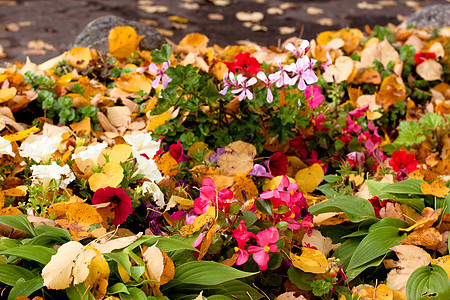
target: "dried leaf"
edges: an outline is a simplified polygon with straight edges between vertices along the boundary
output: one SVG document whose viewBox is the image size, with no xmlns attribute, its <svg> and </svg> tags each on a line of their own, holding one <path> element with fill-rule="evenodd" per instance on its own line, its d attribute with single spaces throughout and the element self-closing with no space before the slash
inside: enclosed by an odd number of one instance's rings
<svg viewBox="0 0 450 300">
<path fill-rule="evenodd" d="M 441 76 L 443 75 L 443 68 L 441 64 L 432 59 L 427 59 L 426 61 L 418 65 L 416 69 L 417 74 L 418 74 L 424 79 L 428 81 L 441 80 Z"/>
<path fill-rule="evenodd" d="M 322 253 L 327 257 L 329 253 L 332 249 L 332 242 L 331 238 L 327 237 L 324 237 L 319 230 L 312 230 L 311 234 L 310 236 L 305 234 L 302 240 L 302 245 L 304 246 L 307 244 L 311 246 L 311 247 L 315 247 Z"/>
<path fill-rule="evenodd" d="M 109 34 L 108 38 L 109 46 L 109 50 L 110 54 L 119 58 L 127 58 L 133 53 L 137 51 L 140 42 L 143 37 L 138 35 L 133 27 L 129 26 L 119 26 L 112 29 Z"/>
<path fill-rule="evenodd" d="M 80 243 L 75 241 L 71 241 L 64 244 L 59 248 L 57 253 L 53 255 L 50 261 L 43 269 L 41 274 L 44 280 L 44 286 L 50 289 L 67 289 L 72 283 L 75 285 L 84 282 L 89 275 L 89 271 L 88 267 L 92 259 L 98 254 L 92 249 L 88 249 Z"/>
<path fill-rule="evenodd" d="M 323 253 L 318 250 L 306 247 L 302 247 L 302 252 L 300 256 L 297 255 L 291 252 L 290 254 L 290 258 L 292 262 L 294 267 L 298 268 L 305 272 L 317 274 L 321 274 L 326 272 L 326 270 L 328 263 L 327 259 Z"/>
<path fill-rule="evenodd" d="M 207 223 L 211 222 L 215 222 L 215 207 L 212 206 L 208 207 L 207 212 L 199 216 L 195 219 L 193 223 L 185 225 L 181 228 L 179 232 L 181 236 L 186 237 L 193 234 L 201 228 Z"/>
<path fill-rule="evenodd" d="M 235 14 L 235 15 L 238 20 L 244 22 L 250 22 L 257 23 L 263 20 L 264 18 L 264 14 L 261 12 L 246 12 L 240 11 Z"/>
<path fill-rule="evenodd" d="M 145 263 L 146 269 L 148 273 L 151 280 L 156 280 L 160 286 L 172 280 L 175 274 L 175 269 L 174 265 L 172 261 L 164 251 L 158 248 L 156 244 L 154 244 L 146 250 L 143 254 L 143 259 Z"/>
<path fill-rule="evenodd" d="M 91 261 L 88 266 L 89 274 L 85 281 L 84 281 L 86 286 L 91 289 L 91 291 L 96 299 L 103 299 L 107 292 L 108 280 L 110 273 L 109 265 L 105 258 L 100 251 L 89 246 L 88 245 L 88 249 L 91 249 L 95 251 L 96 255 Z"/>
<path fill-rule="evenodd" d="M 117 187 L 123 179 L 124 175 L 124 171 L 119 162 L 111 161 L 104 165 L 103 173 L 95 173 L 90 176 L 88 181 L 90 186 L 91 190 L 95 192 L 96 190 L 110 186 L 111 187 Z"/>
<path fill-rule="evenodd" d="M 40 131 L 40 129 L 38 127 L 34 126 L 30 128 L 25 130 L 20 131 L 14 134 L 9 134 L 2 137 L 12 142 L 17 141 L 19 141 L 26 138 L 32 134 Z"/>
<path fill-rule="evenodd" d="M 448 194 L 450 192 L 450 188 L 449 188 L 445 185 L 445 181 L 441 178 L 439 178 L 435 180 L 430 184 L 426 182 L 422 182 L 421 185 L 421 191 L 425 194 L 431 195 L 435 196 L 439 198 L 445 198 Z"/>
<path fill-rule="evenodd" d="M 1 89 L 0 90 L 0 103 L 6 102 L 7 101 L 13 98 L 17 93 L 17 89 L 14 87 L 9 87 L 11 88 Z"/>
<path fill-rule="evenodd" d="M 80 68 L 84 68 L 88 66 L 89 62 L 89 61 L 93 59 L 92 54 L 90 49 L 85 47 L 76 47 L 71 49 L 65 53 L 65 58 L 70 65 L 74 67 Z"/>
<path fill-rule="evenodd" d="M 141 232 L 136 235 L 113 239 L 103 242 L 100 240 L 96 240 L 92 242 L 91 242 L 90 246 L 96 249 L 102 253 L 111 253 L 113 250 L 122 249 L 126 247 L 134 242 L 142 236 L 142 232 Z"/>
<path fill-rule="evenodd" d="M 298 184 L 301 191 L 309 193 L 313 192 L 319 185 L 322 182 L 324 174 L 322 167 L 316 163 L 309 167 L 299 170 L 295 176 L 295 180 Z"/>
<path fill-rule="evenodd" d="M 246 173 L 253 168 L 253 160 L 257 153 L 255 146 L 251 144 L 244 142 L 240 141 L 236 141 L 226 146 L 225 149 L 226 153 L 221 155 L 218 160 L 217 164 L 221 172 L 228 175 L 234 175 L 239 172 Z"/>
<path fill-rule="evenodd" d="M 115 80 L 115 87 L 119 88 L 127 92 L 134 93 L 136 93 L 142 90 L 146 93 L 150 93 L 151 89 L 152 89 L 151 82 L 146 76 L 142 74 L 132 73 L 128 73 L 121 76 Z"/>
<path fill-rule="evenodd" d="M 339 83 L 343 81 L 348 81 L 350 77 L 354 71 L 354 62 L 350 57 L 346 56 L 341 56 L 336 59 L 334 64 L 329 67 L 329 71 L 331 74 L 330 76 L 326 73 L 323 74 L 324 79 L 328 82 L 334 82 Z"/>
</svg>

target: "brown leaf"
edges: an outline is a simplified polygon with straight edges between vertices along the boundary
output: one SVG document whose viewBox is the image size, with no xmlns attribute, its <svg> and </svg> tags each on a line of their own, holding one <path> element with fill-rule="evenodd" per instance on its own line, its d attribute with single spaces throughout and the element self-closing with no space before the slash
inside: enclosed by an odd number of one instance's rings
<svg viewBox="0 0 450 300">
<path fill-rule="evenodd" d="M 404 245 L 414 245 L 423 246 L 429 249 L 436 250 L 437 246 L 441 243 L 442 239 L 442 235 L 440 234 L 438 230 L 433 227 L 429 228 L 416 230 L 407 236 L 408 237 L 400 242 Z"/>
</svg>

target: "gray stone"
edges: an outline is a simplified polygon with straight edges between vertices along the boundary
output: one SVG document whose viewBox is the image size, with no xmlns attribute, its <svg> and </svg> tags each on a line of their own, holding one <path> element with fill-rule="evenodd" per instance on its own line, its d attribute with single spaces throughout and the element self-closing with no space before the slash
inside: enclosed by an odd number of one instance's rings
<svg viewBox="0 0 450 300">
<path fill-rule="evenodd" d="M 126 19 L 112 15 L 108 15 L 97 18 L 88 23 L 79 35 L 75 39 L 69 47 L 70 48 L 81 46 L 84 47 L 94 48 L 103 54 L 108 53 L 109 49 L 108 40 L 108 36 L 111 29 L 118 26 L 130 26 L 134 28 L 139 35 L 144 35 L 144 38 L 140 42 L 139 46 L 141 50 L 151 50 L 159 48 L 164 44 L 164 39 L 155 28 L 139 22 Z"/>
<path fill-rule="evenodd" d="M 422 8 L 421 10 L 415 12 L 408 16 L 405 22 L 408 26 L 410 24 L 422 28 L 439 28 L 447 26 L 450 26 L 450 4 L 438 4 Z"/>
</svg>

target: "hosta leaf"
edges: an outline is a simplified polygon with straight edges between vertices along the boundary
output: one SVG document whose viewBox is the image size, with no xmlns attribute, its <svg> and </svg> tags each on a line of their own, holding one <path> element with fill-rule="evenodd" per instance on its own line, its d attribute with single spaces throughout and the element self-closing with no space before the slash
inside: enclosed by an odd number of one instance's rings
<svg viewBox="0 0 450 300">
<path fill-rule="evenodd" d="M 347 196 L 339 196 L 332 199 L 327 200 L 318 204 L 309 207 L 309 212 L 314 215 L 327 212 L 343 212 L 346 214 L 350 221 L 356 223 L 361 222 L 370 218 L 375 218 L 375 213 L 373 207 L 370 202 L 364 199 L 359 197 Z"/>
<path fill-rule="evenodd" d="M 24 259 L 36 261 L 45 265 L 49 262 L 52 256 L 56 253 L 56 249 L 48 248 L 43 246 L 29 245 L 23 245 L 21 246 L 12 248 L 1 251 L 0 254 L 19 257 Z"/>
<path fill-rule="evenodd" d="M 7 299 L 10 300 L 14 300 L 19 297 L 22 296 L 27 297 L 37 290 L 42 288 L 43 286 L 43 278 L 39 276 L 38 276 L 34 278 L 26 281 L 25 280 L 17 282 L 11 290 L 9 294 Z"/>
<path fill-rule="evenodd" d="M 400 181 L 386 186 L 381 189 L 381 192 L 385 193 L 400 194 L 411 194 L 422 195 L 423 193 L 421 189 L 421 183 L 423 182 L 422 180 L 412 179 L 407 179 L 409 180 Z"/>
<path fill-rule="evenodd" d="M 358 268 L 359 267 L 370 262 L 375 259 L 391 251 L 390 247 L 391 248 L 397 244 L 398 242 L 406 237 L 406 234 L 402 236 L 398 235 L 399 231 L 397 227 L 388 226 L 386 227 L 382 227 L 372 231 L 364 238 L 356 248 L 349 263 L 347 271 Z"/>
<path fill-rule="evenodd" d="M 412 273 L 407 282 L 406 287 L 406 293 L 407 299 L 432 299 L 439 300 L 450 299 L 450 281 L 448 275 L 444 269 L 438 265 L 433 264 L 430 266 L 423 266 L 418 268 Z"/>
<path fill-rule="evenodd" d="M 243 278 L 257 274 L 259 272 L 253 272 L 255 273 L 241 271 L 231 267 L 218 263 L 210 261 L 191 261 L 181 265 L 177 267 L 174 280 L 176 280 L 182 283 L 192 284 L 211 285 L 215 285 L 223 283 L 231 280 Z"/>
<path fill-rule="evenodd" d="M 21 278 L 28 280 L 35 278 L 35 274 L 27 269 L 24 268 L 16 265 L 11 265 L 7 264 L 5 265 L 1 265 L 0 270 L 0 282 L 4 283 L 4 284 L 12 286 Z"/>
</svg>

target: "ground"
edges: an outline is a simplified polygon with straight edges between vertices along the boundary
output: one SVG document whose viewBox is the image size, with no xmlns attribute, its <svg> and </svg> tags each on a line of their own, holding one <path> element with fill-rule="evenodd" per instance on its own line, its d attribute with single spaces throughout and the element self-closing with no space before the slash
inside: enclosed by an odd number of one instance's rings
<svg viewBox="0 0 450 300">
<path fill-rule="evenodd" d="M 270 0 L 114 0 L 0 0 L 0 47 L 0 58 L 0 63 L 19 61 L 23 62 L 28 55 L 33 62 L 39 63 L 55 56 L 66 50 L 73 39 L 89 21 L 104 15 L 111 14 L 152 24 L 161 30 L 172 42 L 177 42 L 189 32 L 199 32 L 209 36 L 210 43 L 222 46 L 237 43 L 242 40 L 250 40 L 266 46 L 275 45 L 292 36 L 300 36 L 306 39 L 313 39 L 319 32 L 347 27 L 363 28 L 366 24 L 372 27 L 376 25 L 398 24 L 403 18 L 424 6 L 447 2 L 443 0 L 408 1 L 404 0 L 373 1 L 369 0 L 294 0 L 290 1 Z M 253 12 L 258 11 L 264 13 L 264 19 L 257 24 L 263 26 L 263 31 L 253 31 L 236 18 L 237 11 Z M 187 20 L 186 24 L 176 23 L 168 20 L 173 15 Z M 293 32 L 288 34 L 280 34 L 280 27 L 290 27 Z M 267 8 L 283 7 L 284 10 L 273 10 L 282 14 L 269 14 Z M 225 6 L 219 6 L 220 2 L 230 2 Z M 223 20 L 212 19 L 223 16 Z"/>
</svg>

